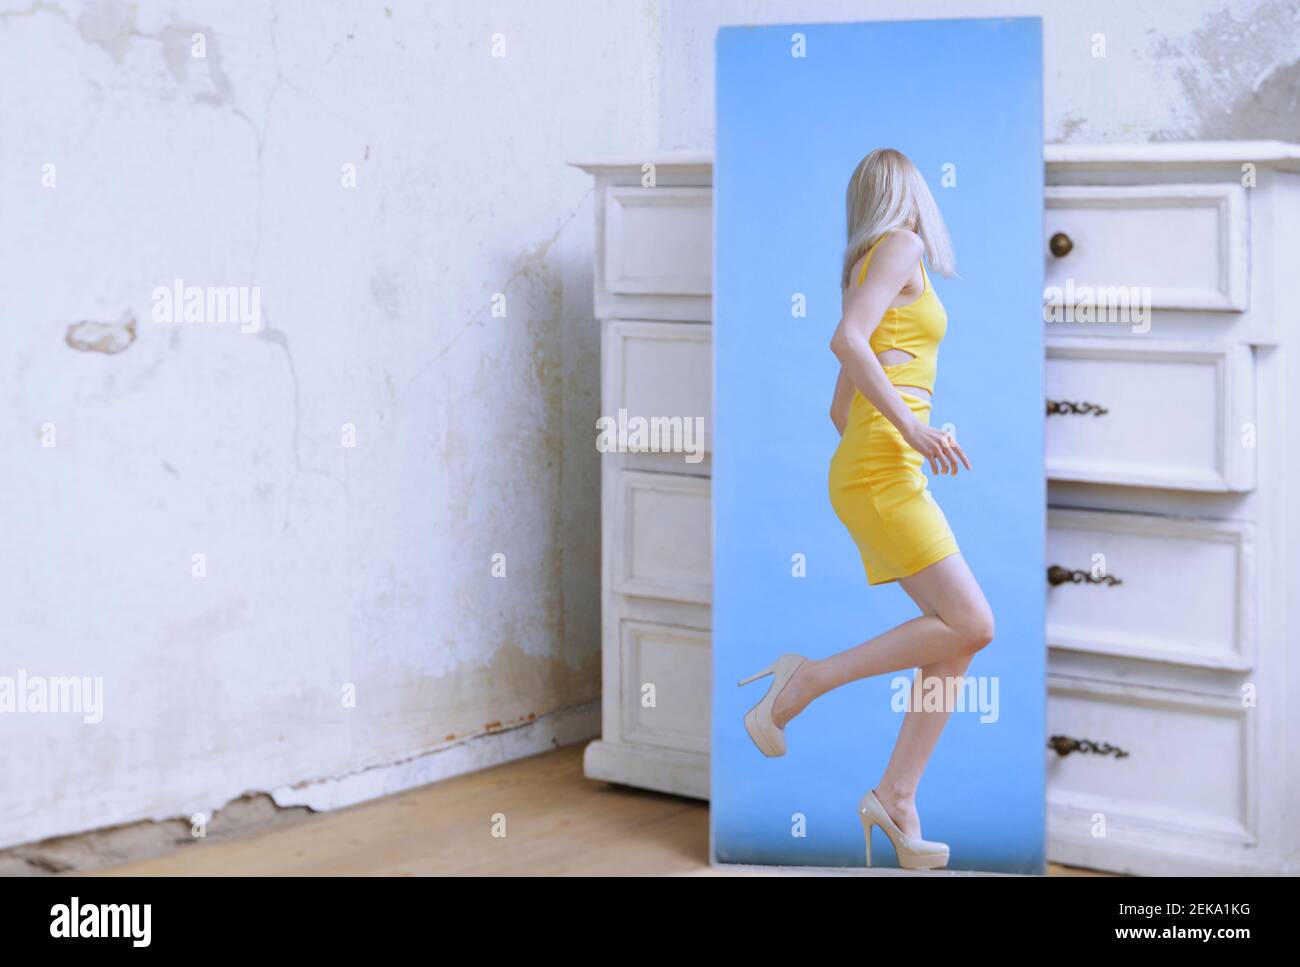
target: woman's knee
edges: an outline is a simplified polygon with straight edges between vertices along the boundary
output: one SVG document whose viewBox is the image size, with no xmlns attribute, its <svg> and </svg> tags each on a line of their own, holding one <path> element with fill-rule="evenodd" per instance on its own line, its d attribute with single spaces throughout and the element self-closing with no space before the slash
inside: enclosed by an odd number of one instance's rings
<svg viewBox="0 0 1300 967">
<path fill-rule="evenodd" d="M 993 639 L 995 631 L 993 614 L 987 605 L 964 609 L 959 618 L 949 624 L 965 645 L 964 652 L 968 654 L 974 654 L 988 645 Z"/>
</svg>

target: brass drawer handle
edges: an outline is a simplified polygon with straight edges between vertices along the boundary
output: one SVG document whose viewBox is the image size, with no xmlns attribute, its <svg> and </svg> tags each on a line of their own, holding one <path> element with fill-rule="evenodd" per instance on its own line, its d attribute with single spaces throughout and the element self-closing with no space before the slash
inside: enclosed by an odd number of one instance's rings
<svg viewBox="0 0 1300 967">
<path fill-rule="evenodd" d="M 1110 410 L 1099 404 L 1085 402 L 1047 400 L 1046 407 L 1046 415 L 1085 415 L 1090 413 L 1095 416 L 1106 415 Z"/>
<path fill-rule="evenodd" d="M 1061 258 L 1067 255 L 1072 251 L 1074 246 L 1072 241 L 1068 235 L 1062 232 L 1057 232 L 1051 236 L 1049 243 L 1049 247 L 1053 256 Z"/>
<path fill-rule="evenodd" d="M 1078 739 L 1061 735 L 1054 735 L 1049 738 L 1047 745 L 1061 757 L 1077 752 L 1082 754 L 1113 755 L 1117 759 L 1128 757 L 1130 753 L 1108 743 L 1098 743 L 1088 739 Z"/>
<path fill-rule="evenodd" d="M 1056 565 L 1050 565 L 1047 570 L 1047 579 L 1050 586 L 1055 587 L 1065 583 L 1082 584 L 1103 584 L 1109 586 L 1116 586 L 1122 584 L 1122 580 L 1109 574 L 1098 577 L 1087 571 L 1079 570 L 1072 570 Z"/>
</svg>

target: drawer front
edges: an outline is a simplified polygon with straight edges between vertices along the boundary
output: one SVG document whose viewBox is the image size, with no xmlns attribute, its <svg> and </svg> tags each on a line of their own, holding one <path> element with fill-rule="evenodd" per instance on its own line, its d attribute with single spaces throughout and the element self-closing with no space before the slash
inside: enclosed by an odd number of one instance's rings
<svg viewBox="0 0 1300 967">
<path fill-rule="evenodd" d="M 678 460 L 696 464 L 711 450 L 712 384 L 711 326 L 697 324 L 612 320 L 606 323 L 603 353 L 604 380 L 602 417 L 611 422 L 604 424 L 616 436 L 605 436 L 608 442 L 619 441 L 619 449 L 671 453 Z"/>
<path fill-rule="evenodd" d="M 1240 672 L 1252 669 L 1255 660 L 1254 599 L 1256 584 L 1252 525 L 1240 521 L 1194 520 L 1123 513 L 1048 509 L 1047 563 L 1092 579 L 1050 586 L 1047 599 L 1048 647 Z"/>
<path fill-rule="evenodd" d="M 1223 842 L 1248 843 L 1255 838 L 1250 718 L 1238 699 L 1049 676 L 1048 717 L 1049 735 L 1107 743 L 1128 754 L 1124 757 L 1076 752 L 1063 756 L 1048 750 L 1047 775 L 1049 811 L 1056 817 L 1088 821 L 1100 813 L 1110 834 L 1145 830 L 1154 836 L 1211 836 Z"/>
<path fill-rule="evenodd" d="M 1048 406 L 1046 422 L 1046 465 L 1049 479 L 1206 491 L 1248 491 L 1255 486 L 1254 375 L 1251 349 L 1243 345 L 1187 343 L 1083 338 L 1057 338 L 1047 343 L 1045 377 Z"/>
<path fill-rule="evenodd" d="M 609 187 L 605 199 L 604 287 L 609 293 L 626 295 L 647 294 L 708 296 L 711 292 L 712 248 L 712 190 L 708 188 L 673 187 L 650 188 Z"/>
<path fill-rule="evenodd" d="M 1045 228 L 1049 244 L 1045 277 L 1048 306 L 1077 304 L 1099 296 L 1097 290 L 1135 287 L 1148 290 L 1151 308 L 1241 310 L 1248 308 L 1250 251 L 1246 189 L 1237 184 L 1175 185 L 1052 187 L 1046 188 Z M 1059 233 L 1068 237 L 1071 246 L 1066 254 L 1056 255 L 1049 243 Z"/>
<path fill-rule="evenodd" d="M 614 570 L 614 589 L 622 594 L 708 604 L 711 598 L 711 521 L 710 480 L 704 477 L 622 470 L 617 477 L 613 519 L 622 532 L 622 546 Z"/>
<path fill-rule="evenodd" d="M 641 621 L 625 620 L 620 623 L 620 664 L 622 671 L 622 737 L 624 741 L 704 754 L 709 753 L 711 660 L 709 632 L 703 630 Z"/>
</svg>

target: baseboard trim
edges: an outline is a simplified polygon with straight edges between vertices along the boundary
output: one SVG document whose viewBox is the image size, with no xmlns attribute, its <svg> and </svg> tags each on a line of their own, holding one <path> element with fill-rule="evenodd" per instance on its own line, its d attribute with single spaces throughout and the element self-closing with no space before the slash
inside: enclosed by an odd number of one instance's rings
<svg viewBox="0 0 1300 967">
<path fill-rule="evenodd" d="M 270 794 L 278 806 L 305 806 L 318 812 L 341 808 L 541 753 L 557 747 L 581 742 L 600 734 L 600 701 L 594 700 L 544 715 L 526 724 L 506 730 L 490 732 L 398 762 L 368 768 L 354 773 L 304 782 L 272 789 Z"/>
</svg>

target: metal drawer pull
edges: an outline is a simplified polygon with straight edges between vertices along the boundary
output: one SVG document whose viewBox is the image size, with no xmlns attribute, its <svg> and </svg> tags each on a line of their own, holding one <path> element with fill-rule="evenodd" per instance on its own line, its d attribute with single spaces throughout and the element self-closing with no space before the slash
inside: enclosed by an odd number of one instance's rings
<svg viewBox="0 0 1300 967">
<path fill-rule="evenodd" d="M 1066 583 L 1083 584 L 1103 584 L 1109 586 L 1116 586 L 1122 584 L 1122 580 L 1109 574 L 1097 576 L 1088 571 L 1067 569 L 1058 565 L 1050 565 L 1047 570 L 1047 581 L 1053 587 Z"/>
<path fill-rule="evenodd" d="M 1099 743 L 1086 739 L 1075 739 L 1071 737 L 1060 735 L 1054 735 L 1048 739 L 1048 747 L 1063 757 L 1074 752 L 1079 752 L 1084 754 L 1113 755 L 1118 759 L 1128 757 L 1130 753 L 1108 743 Z"/>
<path fill-rule="evenodd" d="M 1069 254 L 1073 249 L 1073 243 L 1069 236 L 1062 232 L 1057 232 L 1051 236 L 1049 243 L 1049 247 L 1053 256 L 1061 258 Z"/>
<path fill-rule="evenodd" d="M 1100 416 L 1109 412 L 1107 408 L 1098 404 L 1083 402 L 1047 400 L 1046 407 L 1047 416 L 1056 415 L 1085 415 L 1090 413 L 1095 416 Z"/>
</svg>

